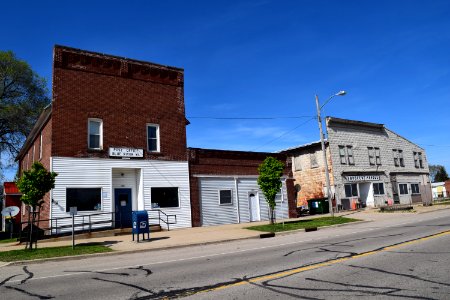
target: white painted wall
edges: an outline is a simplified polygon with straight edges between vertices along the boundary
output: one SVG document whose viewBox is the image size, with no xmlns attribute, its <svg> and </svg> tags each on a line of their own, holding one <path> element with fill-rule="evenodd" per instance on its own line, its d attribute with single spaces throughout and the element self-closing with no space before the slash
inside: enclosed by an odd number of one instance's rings
<svg viewBox="0 0 450 300">
<path fill-rule="evenodd" d="M 261 220 L 268 220 L 268 206 L 263 194 L 257 183 L 257 178 L 237 177 L 238 199 L 236 199 L 235 179 L 232 177 L 199 177 L 199 193 L 201 208 L 201 214 L 202 226 L 242 223 L 250 222 L 249 192 L 258 193 L 259 198 L 260 214 Z M 283 204 L 281 201 L 281 193 L 277 196 L 276 203 L 276 219 L 281 219 L 288 218 L 288 206 L 285 182 L 283 180 Z M 220 205 L 218 193 L 220 189 L 231 189 L 233 197 L 233 205 Z M 238 202 L 239 204 L 239 219 L 238 216 Z"/>
<path fill-rule="evenodd" d="M 114 212 L 113 201 L 115 187 L 131 187 L 133 191 L 133 209 L 151 209 L 151 187 L 178 187 L 180 208 L 160 209 L 168 214 L 177 214 L 177 224 L 169 226 L 172 228 L 191 227 L 191 215 L 189 181 L 188 163 L 184 161 L 180 162 L 168 161 L 144 160 L 69 158 L 53 157 L 52 171 L 58 173 L 53 191 L 53 199 L 58 203 L 52 205 L 52 218 L 57 218 L 69 216 L 66 212 L 66 187 L 102 187 L 102 212 Z M 95 212 L 80 212 L 80 214 L 87 214 Z"/>
</svg>

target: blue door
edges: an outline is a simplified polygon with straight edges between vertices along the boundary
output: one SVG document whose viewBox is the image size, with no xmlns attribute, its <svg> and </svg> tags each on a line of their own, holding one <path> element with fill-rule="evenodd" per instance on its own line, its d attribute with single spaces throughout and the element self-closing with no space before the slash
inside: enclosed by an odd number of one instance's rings
<svg viewBox="0 0 450 300">
<path fill-rule="evenodd" d="M 122 227 L 123 228 L 127 228 L 132 227 L 132 202 L 131 204 L 132 194 L 131 189 L 127 188 L 121 188 L 119 189 L 115 189 L 115 227 L 118 228 Z"/>
</svg>

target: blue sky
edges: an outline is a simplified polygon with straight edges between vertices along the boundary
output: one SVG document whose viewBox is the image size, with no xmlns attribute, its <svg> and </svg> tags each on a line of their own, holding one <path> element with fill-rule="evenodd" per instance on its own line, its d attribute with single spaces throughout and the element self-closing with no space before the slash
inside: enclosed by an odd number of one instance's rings
<svg viewBox="0 0 450 300">
<path fill-rule="evenodd" d="M 191 122 L 187 129 L 189 147 L 261 151 L 274 151 L 319 139 L 317 122 L 312 118 L 315 114 L 314 94 L 318 94 L 322 101 L 340 89 L 349 92 L 345 97 L 336 97 L 325 108 L 322 114 L 385 124 L 389 128 L 424 147 L 430 163 L 445 165 L 450 172 L 450 101 L 450 4 L 449 0 L 417 1 L 413 0 L 379 1 L 264 1 L 90 1 L 9 1 L 2 4 L 2 18 L 3 28 L 0 41 L 0 49 L 13 51 L 51 84 L 52 46 L 58 44 L 184 68 L 186 114 Z M 298 117 L 285 119 L 257 120 L 225 120 L 199 119 L 194 117 Z"/>
</svg>

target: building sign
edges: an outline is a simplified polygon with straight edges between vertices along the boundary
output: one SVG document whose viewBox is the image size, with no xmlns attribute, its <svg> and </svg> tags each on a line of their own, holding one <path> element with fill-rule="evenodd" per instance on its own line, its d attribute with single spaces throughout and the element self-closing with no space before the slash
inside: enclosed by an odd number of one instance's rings
<svg viewBox="0 0 450 300">
<path fill-rule="evenodd" d="M 138 157 L 142 158 L 143 156 L 143 149 L 128 148 L 118 147 L 110 147 L 109 150 L 109 156 L 114 157 L 129 157 L 127 158 L 134 157 Z"/>
<path fill-rule="evenodd" d="M 378 181 L 380 180 L 380 176 L 378 175 L 366 175 L 364 176 L 346 176 L 347 181 L 351 182 L 360 181 Z"/>
</svg>

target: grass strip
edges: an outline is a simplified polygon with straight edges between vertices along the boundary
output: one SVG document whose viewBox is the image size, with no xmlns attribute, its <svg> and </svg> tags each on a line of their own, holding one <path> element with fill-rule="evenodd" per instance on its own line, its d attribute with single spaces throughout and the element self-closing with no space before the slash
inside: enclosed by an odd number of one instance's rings
<svg viewBox="0 0 450 300">
<path fill-rule="evenodd" d="M 446 201 L 434 202 L 433 201 L 433 205 L 450 205 L 450 201 L 444 200 Z"/>
<path fill-rule="evenodd" d="M 74 250 L 71 246 L 51 247 L 45 248 L 41 248 L 30 250 L 26 249 L 5 251 L 0 253 L 0 261 L 5 262 L 18 261 L 48 258 L 79 255 L 88 254 L 110 252 L 113 250 L 103 245 L 90 243 L 88 244 L 84 244 L 76 245 Z"/>
<path fill-rule="evenodd" d="M 247 227 L 245 228 L 247 229 L 266 232 L 278 232 L 289 231 L 308 228 L 319 227 L 334 225 L 348 223 L 357 221 L 361 220 L 357 219 L 343 217 L 320 217 L 318 218 L 303 220 L 285 222 L 283 227 L 283 223 L 278 223 L 271 225 L 270 224 Z"/>
<path fill-rule="evenodd" d="M 17 238 L 13 238 L 11 239 L 6 239 L 0 240 L 0 244 L 11 243 L 17 242 Z"/>
</svg>

